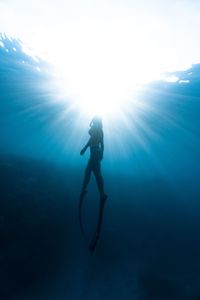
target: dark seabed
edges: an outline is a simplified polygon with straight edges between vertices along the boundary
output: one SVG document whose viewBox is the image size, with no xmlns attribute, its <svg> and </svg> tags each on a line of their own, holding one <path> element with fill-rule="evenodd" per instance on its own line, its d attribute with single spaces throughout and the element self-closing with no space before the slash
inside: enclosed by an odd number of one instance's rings
<svg viewBox="0 0 200 300">
<path fill-rule="evenodd" d="M 105 132 L 105 156 L 103 168 L 108 198 L 106 205 L 101 235 L 95 253 L 90 256 L 81 234 L 78 219 L 78 201 L 83 172 L 87 159 L 80 158 L 79 153 L 82 144 L 88 136 L 82 132 L 87 130 L 87 124 L 77 124 L 78 115 L 74 110 L 60 118 L 68 102 L 62 101 L 63 95 L 58 93 L 53 67 L 36 57 L 32 57 L 24 52 L 21 42 L 2 35 L 1 39 L 4 45 L 0 50 L 0 200 L 0 236 L 1 240 L 0 259 L 0 299 L 5 300 L 71 300 L 116 299 L 139 300 L 200 300 L 200 294 L 200 166 L 199 162 L 200 144 L 200 64 L 193 65 L 189 70 L 172 73 L 180 79 L 176 82 L 161 81 L 147 85 L 140 96 L 150 109 L 147 115 L 143 109 L 138 117 L 143 123 L 135 123 L 130 111 L 129 120 L 134 132 L 123 133 L 125 128 L 114 129 L 118 135 L 122 134 L 124 138 L 119 138 L 119 146 L 128 145 L 122 152 L 117 144 L 118 140 L 113 138 L 114 144 L 109 145 L 109 132 Z M 97 189 L 93 178 L 84 205 L 84 222 L 88 236 L 92 235 L 98 211 Z M 139 137 L 145 142 L 145 148 L 139 141 Z"/>
</svg>

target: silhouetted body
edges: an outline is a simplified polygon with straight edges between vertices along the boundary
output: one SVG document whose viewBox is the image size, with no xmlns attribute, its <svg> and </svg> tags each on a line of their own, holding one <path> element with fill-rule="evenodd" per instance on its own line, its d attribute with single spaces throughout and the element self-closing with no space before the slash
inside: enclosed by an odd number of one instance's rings
<svg viewBox="0 0 200 300">
<path fill-rule="evenodd" d="M 90 150 L 90 158 L 86 167 L 85 174 L 82 187 L 82 191 L 81 193 L 83 196 L 86 192 L 86 189 L 91 177 L 92 172 L 94 173 L 96 180 L 101 200 L 102 199 L 106 197 L 106 196 L 104 192 L 104 185 L 103 178 L 101 172 L 101 160 L 103 159 L 104 145 L 103 135 L 102 122 L 100 118 L 96 117 L 91 121 L 89 132 L 90 138 L 86 145 L 83 148 L 79 154 L 83 155 L 89 146 Z"/>
</svg>

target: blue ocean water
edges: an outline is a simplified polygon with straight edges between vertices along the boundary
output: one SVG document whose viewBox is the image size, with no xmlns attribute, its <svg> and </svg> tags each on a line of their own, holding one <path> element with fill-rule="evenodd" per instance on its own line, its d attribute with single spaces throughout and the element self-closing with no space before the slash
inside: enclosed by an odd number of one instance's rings
<svg viewBox="0 0 200 300">
<path fill-rule="evenodd" d="M 0 41 L 0 185 L 1 200 L 0 215 L 1 244 L 0 257 L 1 299 L 126 299 L 169 299 L 194 300 L 200 299 L 200 203 L 200 166 L 199 162 L 200 144 L 200 64 L 193 65 L 188 70 L 169 73 L 168 77 L 177 76 L 177 82 L 162 80 L 148 84 L 137 95 L 139 105 L 128 109 L 126 120 L 116 120 L 110 124 L 104 123 L 105 145 L 105 154 L 102 167 L 108 199 L 106 204 L 101 234 L 95 253 L 90 256 L 80 231 L 78 220 L 78 205 L 80 189 L 88 154 L 83 159 L 79 154 L 81 148 L 88 138 L 88 128 L 90 120 L 85 120 L 60 89 L 59 80 L 54 68 L 40 58 L 25 51 L 22 41 L 1 34 Z M 84 222 L 88 236 L 92 236 L 98 212 L 98 198 L 95 180 L 92 178 L 84 205 Z"/>
</svg>

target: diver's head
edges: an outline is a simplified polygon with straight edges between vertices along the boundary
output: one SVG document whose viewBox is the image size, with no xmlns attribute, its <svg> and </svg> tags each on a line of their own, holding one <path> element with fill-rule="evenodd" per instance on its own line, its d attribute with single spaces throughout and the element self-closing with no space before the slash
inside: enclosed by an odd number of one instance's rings
<svg viewBox="0 0 200 300">
<path fill-rule="evenodd" d="M 102 118 L 99 116 L 95 116 L 90 123 L 90 126 L 99 127 L 97 128 L 102 128 L 103 126 L 102 122 Z"/>
</svg>

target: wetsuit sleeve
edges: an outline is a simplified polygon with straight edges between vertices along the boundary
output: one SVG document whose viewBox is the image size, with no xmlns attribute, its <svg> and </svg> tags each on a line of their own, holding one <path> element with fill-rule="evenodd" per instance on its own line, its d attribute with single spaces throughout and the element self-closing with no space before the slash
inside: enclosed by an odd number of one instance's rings
<svg viewBox="0 0 200 300">
<path fill-rule="evenodd" d="M 104 141 L 103 132 L 102 134 L 100 143 L 102 151 L 104 151 Z"/>
<path fill-rule="evenodd" d="M 104 145 L 104 138 L 103 133 L 102 131 L 100 143 L 101 151 L 101 159 L 103 159 Z"/>
<path fill-rule="evenodd" d="M 90 141 L 91 139 L 88 140 L 88 141 L 81 151 L 80 153 L 82 156 L 90 145 Z"/>
</svg>

